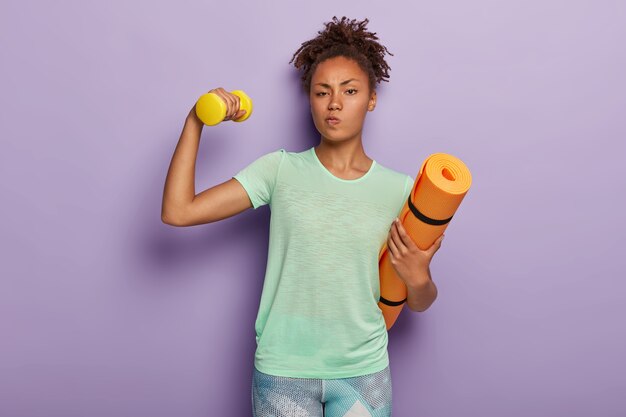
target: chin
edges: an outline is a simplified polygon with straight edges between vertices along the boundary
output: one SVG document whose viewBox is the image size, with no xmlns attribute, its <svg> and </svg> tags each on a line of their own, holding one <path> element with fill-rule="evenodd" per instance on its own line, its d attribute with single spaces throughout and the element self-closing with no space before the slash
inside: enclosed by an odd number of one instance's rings
<svg viewBox="0 0 626 417">
<path fill-rule="evenodd" d="M 338 138 L 336 137 L 330 137 L 322 135 L 322 141 L 325 141 L 329 143 L 336 144 L 349 141 L 350 139 L 351 138 L 345 137 Z"/>
</svg>

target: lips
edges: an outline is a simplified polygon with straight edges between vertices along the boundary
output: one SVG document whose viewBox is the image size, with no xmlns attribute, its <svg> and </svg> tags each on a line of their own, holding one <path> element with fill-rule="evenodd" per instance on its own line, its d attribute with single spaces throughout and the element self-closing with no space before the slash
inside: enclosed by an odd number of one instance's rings
<svg viewBox="0 0 626 417">
<path fill-rule="evenodd" d="M 340 123 L 341 120 L 339 118 L 333 117 L 329 117 L 325 119 L 326 122 L 331 125 L 335 125 L 339 123 Z"/>
</svg>

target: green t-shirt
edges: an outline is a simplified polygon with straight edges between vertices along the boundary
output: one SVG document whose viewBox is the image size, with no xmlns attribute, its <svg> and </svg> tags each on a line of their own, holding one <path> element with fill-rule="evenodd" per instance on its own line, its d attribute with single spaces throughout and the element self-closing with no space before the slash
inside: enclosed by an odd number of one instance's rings
<svg viewBox="0 0 626 417">
<path fill-rule="evenodd" d="M 380 296 L 378 254 L 387 237 L 393 220 L 400 212 L 412 188 L 413 179 L 409 176 L 384 167 L 374 161 L 366 174 L 355 180 L 339 179 L 323 166 L 312 147 L 302 152 L 287 152 L 282 149 L 263 155 L 234 176 L 246 190 L 254 208 L 269 204 L 271 212 L 268 257 L 259 309 L 255 324 L 257 346 L 254 363 L 258 370 L 267 374 L 292 377 L 333 379 L 358 376 L 380 371 L 389 364 L 385 321 L 377 304 Z"/>
</svg>

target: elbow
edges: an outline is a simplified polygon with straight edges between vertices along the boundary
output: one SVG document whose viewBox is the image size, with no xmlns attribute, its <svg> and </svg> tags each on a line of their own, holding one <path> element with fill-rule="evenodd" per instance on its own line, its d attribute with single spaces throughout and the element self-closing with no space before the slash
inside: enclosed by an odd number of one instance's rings
<svg viewBox="0 0 626 417">
<path fill-rule="evenodd" d="M 164 210 L 161 215 L 161 219 L 162 223 L 166 224 L 171 226 L 182 227 L 186 226 L 185 222 L 179 217 L 181 216 L 174 216 L 169 213 L 166 213 Z"/>
<path fill-rule="evenodd" d="M 417 304 L 417 303 L 412 305 L 407 300 L 407 305 L 412 312 L 420 313 L 424 312 L 430 308 L 437 298 L 437 291 L 435 291 L 433 295 L 428 299 L 422 301 L 421 303 Z"/>
<path fill-rule="evenodd" d="M 163 214 L 161 216 L 161 220 L 164 224 L 173 226 L 175 225 L 172 219 L 170 219 L 167 215 Z"/>
<path fill-rule="evenodd" d="M 407 302 L 407 307 L 408 307 L 410 311 L 416 313 L 423 312 L 429 307 L 416 307 Z"/>
<path fill-rule="evenodd" d="M 432 304 L 432 303 L 426 306 L 414 307 L 412 307 L 407 304 L 410 310 L 415 313 L 422 313 L 426 311 Z"/>
<path fill-rule="evenodd" d="M 180 227 L 188 226 L 188 215 L 189 211 L 187 207 L 183 205 L 168 203 L 164 201 L 161 207 L 161 221 L 165 224 L 173 226 Z"/>
</svg>

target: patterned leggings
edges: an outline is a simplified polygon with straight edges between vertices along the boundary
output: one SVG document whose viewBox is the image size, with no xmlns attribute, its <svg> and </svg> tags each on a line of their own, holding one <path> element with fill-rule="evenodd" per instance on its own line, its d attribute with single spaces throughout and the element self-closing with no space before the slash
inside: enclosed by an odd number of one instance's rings
<svg viewBox="0 0 626 417">
<path fill-rule="evenodd" d="M 332 379 L 295 378 L 269 375 L 261 372 L 254 368 L 252 387 L 252 401 L 253 417 L 390 417 L 392 405 L 392 388 L 390 370 L 389 366 L 378 372 L 366 375 L 348 378 Z"/>
</svg>

